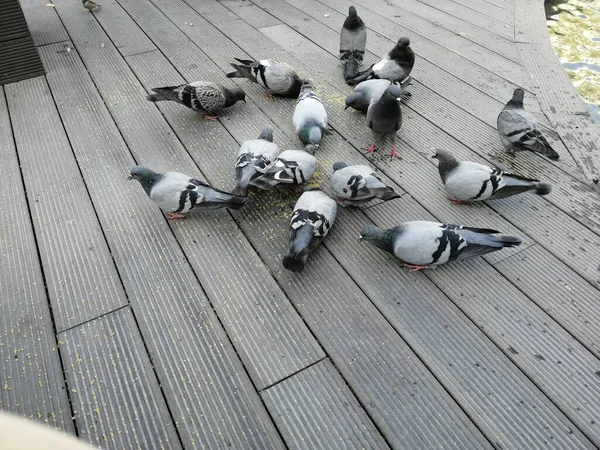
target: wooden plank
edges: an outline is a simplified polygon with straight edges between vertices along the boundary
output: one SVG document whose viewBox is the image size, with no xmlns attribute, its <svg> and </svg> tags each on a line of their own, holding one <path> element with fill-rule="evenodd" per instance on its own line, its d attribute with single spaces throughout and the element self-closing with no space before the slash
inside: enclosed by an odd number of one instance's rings
<svg viewBox="0 0 600 450">
<path fill-rule="evenodd" d="M 495 447 L 504 449 L 543 448 L 547 445 L 557 448 L 592 448 L 591 444 L 564 415 L 510 360 L 486 337 L 488 321 L 475 324 L 439 289 L 446 290 L 444 286 L 432 287 L 425 273 L 406 273 L 394 257 L 368 244 L 351 245 L 365 223 L 358 213 L 345 209 L 325 243 L 348 272 L 417 354 L 426 355 L 427 365 Z M 391 214 L 387 204 L 375 206 L 364 212 L 380 226 L 388 226 L 416 218 L 429 219 L 420 214 L 420 206 L 407 196 L 395 202 L 403 215 Z M 469 284 L 475 288 L 482 283 L 470 283 L 474 275 L 461 276 L 463 272 L 455 270 L 463 263 L 456 263 L 448 266 L 447 270 L 458 278 L 457 282 Z M 512 298 L 503 296 L 503 301 L 509 302 Z M 576 436 L 567 432 L 568 428 L 575 432 Z"/>
<path fill-rule="evenodd" d="M 504 7 L 480 0 L 451 0 L 452 2 L 467 8 L 478 12 L 486 16 L 501 22 L 502 23 L 514 28 L 514 23 L 513 8 L 507 9 Z"/>
<path fill-rule="evenodd" d="M 128 303 L 84 182 L 48 86 L 44 78 L 37 78 L 6 86 L 6 93 L 18 151 L 47 287 L 57 332 L 105 314 Z"/>
<path fill-rule="evenodd" d="M 520 254 L 502 261 L 494 266 L 499 271 L 549 315 L 584 345 L 591 352 L 600 358 L 600 320 L 598 316 L 597 300 L 600 296 L 599 290 L 595 288 L 571 271 L 563 264 L 551 257 L 549 253 L 539 246 L 533 246 Z"/>
<path fill-rule="evenodd" d="M 60 42 L 67 41 L 69 37 L 53 7 L 45 6 L 44 2 L 40 2 L 31 0 L 19 0 L 33 39 L 36 46 L 40 46 Z"/>
<path fill-rule="evenodd" d="M 414 355 L 407 349 L 365 298 L 359 295 L 358 306 L 347 305 L 347 298 L 354 298 L 357 294 L 352 282 L 329 254 L 317 251 L 325 261 L 318 264 L 317 268 L 329 267 L 334 272 L 318 275 L 318 279 L 310 282 L 311 290 L 307 291 L 305 285 L 316 273 L 303 276 L 300 281 L 291 274 L 282 272 L 280 260 L 287 236 L 287 221 L 296 196 L 281 197 L 275 192 L 261 194 L 260 198 L 252 196 L 239 217 L 239 223 L 259 253 L 297 308 L 302 308 L 301 313 L 328 353 L 333 352 L 332 358 L 346 379 L 350 379 L 353 389 L 358 389 L 361 402 L 371 405 L 369 412 L 387 436 L 407 420 L 408 407 L 412 411 L 414 398 L 402 388 L 397 388 L 398 373 L 411 378 L 418 376 L 427 387 L 425 392 L 436 392 L 434 397 L 420 391 L 418 411 L 422 411 L 418 420 L 427 425 L 431 421 L 430 411 L 441 411 L 443 418 L 435 418 L 436 426 L 422 426 L 428 432 L 423 437 L 421 429 L 402 426 L 402 436 L 391 436 L 400 448 L 410 448 L 413 442 L 459 442 L 452 435 L 459 434 L 463 446 L 482 446 L 481 436 L 471 428 L 470 422 L 439 389 L 419 362 L 413 367 L 404 367 L 407 358 L 414 362 Z M 219 37 L 210 24 L 203 22 L 180 1 L 159 5 L 176 24 L 178 17 L 185 17 L 202 27 L 197 38 L 211 39 Z M 199 39 L 198 44 L 208 51 L 218 52 L 224 66 L 230 61 L 231 56 L 223 52 L 231 45 L 227 42 L 224 47 L 211 46 Z M 233 114 L 223 123 L 238 121 L 230 130 L 238 129 L 238 124 L 243 125 L 250 119 L 246 115 Z M 294 103 L 283 100 L 266 102 L 266 105 L 288 110 Z M 137 21 L 137 14 L 147 14 L 149 8 L 126 7 Z M 375 381 L 371 372 L 374 364 L 383 371 Z M 265 94 L 248 89 L 249 98 L 262 98 Z M 211 162 L 211 166 L 222 167 L 218 160 L 223 155 L 220 151 Z M 353 324 L 357 317 L 362 317 L 360 327 L 356 328 Z M 395 390 L 396 394 L 391 402 L 388 388 Z M 217 15 L 220 10 L 213 4 L 210 9 Z M 196 38 L 194 27 L 185 30 Z M 426 406 L 430 401 L 441 402 L 434 406 Z M 196 160 L 201 164 L 206 164 L 206 158 Z M 363 327 L 363 321 L 367 321 L 368 328 Z M 160 51 L 166 51 L 159 42 Z M 232 50 L 239 55 L 240 48 Z M 270 111 L 270 116 L 275 117 L 274 111 Z M 395 348 L 390 354 L 388 348 Z M 332 328 L 331 323 L 339 324 Z M 335 148 L 345 149 L 343 145 Z M 314 260 L 309 264 L 313 268 Z M 324 285 L 328 291 L 322 291 Z M 381 357 L 385 365 L 381 366 Z M 272 205 L 277 205 L 275 212 Z M 138 23 L 155 23 L 147 21 Z"/>
<path fill-rule="evenodd" d="M 160 382 L 184 446 L 204 446 L 211 449 L 256 447 L 265 449 L 283 448 L 277 432 L 212 308 L 163 216 L 152 204 L 143 190 L 134 188 L 126 179 L 127 169 L 135 163 L 101 97 L 74 52 L 67 57 L 48 45 L 41 53 L 50 70 L 48 77 L 55 92 L 69 93 L 69 103 L 59 102 L 65 127 L 81 163 L 81 168 L 125 286 Z M 69 15 L 74 9 L 70 4 L 62 17 L 69 30 L 73 21 L 82 19 Z M 178 157 L 163 148 L 154 158 L 167 158 L 176 162 Z M 109 99 L 111 104 L 122 101 L 122 94 Z M 142 124 L 132 119 L 126 126 L 137 127 Z M 94 25 L 85 24 L 92 30 L 98 30 L 97 22 L 92 17 Z M 71 108 L 73 103 L 87 106 L 80 110 Z M 70 32 L 83 41 L 83 34 Z M 113 71 L 112 80 L 117 81 L 122 74 L 116 76 Z M 101 72 L 108 71 L 110 66 L 104 65 Z M 156 147 L 148 144 L 148 148 L 152 153 Z M 74 90 L 73 85 L 83 87 Z"/>
<path fill-rule="evenodd" d="M 342 450 L 363 448 L 374 449 L 390 449 L 386 443 L 336 370 L 330 360 L 326 359 L 277 384 L 262 392 L 262 396 L 284 438 L 289 449 L 321 449 Z"/>
<path fill-rule="evenodd" d="M 74 429 L 55 335 L 32 225 L 21 175 L 4 90 L 0 88 L 0 148 L 2 188 L 0 192 L 0 278 L 0 359 L 4 367 L 0 374 L 0 408 L 72 433 Z"/>
<path fill-rule="evenodd" d="M 519 0 L 514 3 L 515 35 L 515 42 L 522 43 L 549 43 L 549 36 L 547 30 L 547 25 L 544 7 L 544 2 L 540 2 L 536 0 Z M 528 63 L 525 59 L 523 62 Z"/>
<path fill-rule="evenodd" d="M 514 26 L 503 23 L 493 18 L 472 10 L 465 8 L 453 1 L 445 2 L 437 2 L 434 0 L 419 0 L 419 2 L 426 4 L 447 14 L 481 29 L 489 31 L 514 43 Z"/>
<path fill-rule="evenodd" d="M 149 449 L 180 449 L 181 445 L 135 321 L 130 308 L 126 307 L 60 333 L 59 337 L 64 344 L 61 348 L 73 404 L 74 414 L 79 436 L 97 446 L 107 449 L 140 448 Z"/>
<path fill-rule="evenodd" d="M 324 357 L 321 349 L 248 243 L 243 237 L 231 217 L 221 211 L 216 214 L 186 220 L 185 226 L 174 225 L 174 230 L 196 274 L 224 323 L 257 388 L 261 389 Z M 197 170 L 187 151 L 181 145 L 154 105 L 146 101 L 145 92 L 116 50 L 110 46 L 99 51 L 93 46 L 88 53 L 84 52 L 85 61 L 101 65 L 106 69 L 93 75 L 102 96 L 109 100 L 109 108 L 126 141 L 137 159 L 164 170 L 178 170 L 195 175 Z M 206 145 L 218 152 L 228 153 L 228 168 L 234 167 L 238 144 L 233 141 L 226 130 L 208 121 L 199 122 L 198 115 L 177 105 L 169 105 L 177 114 L 177 120 L 185 118 L 193 146 L 189 148 L 206 154 Z M 184 81 L 173 68 L 167 74 L 154 67 L 154 55 L 143 53 L 136 61 L 153 75 L 153 86 L 177 84 Z M 232 170 L 228 170 L 227 178 L 209 180 L 217 186 L 229 189 L 233 187 Z M 210 137 L 210 142 L 197 143 L 199 124 Z M 147 127 L 129 127 L 132 117 L 145 123 Z M 118 83 L 106 67 L 111 67 L 122 74 Z M 206 259 L 206 247 L 215 249 L 215 258 Z M 175 36 L 179 53 L 185 37 Z M 264 302 L 265 295 L 269 295 L 271 302 Z M 167 148 L 170 158 L 162 156 Z M 208 66 L 211 62 L 206 60 L 202 67 Z M 192 57 L 199 65 L 202 60 Z M 68 82 L 64 87 L 64 92 L 68 91 Z M 256 130 L 253 137 L 257 137 L 260 131 Z M 165 66 L 163 59 L 158 67 Z M 132 22 L 129 27 L 137 28 Z M 72 70 L 85 70 L 81 67 Z"/>
</svg>

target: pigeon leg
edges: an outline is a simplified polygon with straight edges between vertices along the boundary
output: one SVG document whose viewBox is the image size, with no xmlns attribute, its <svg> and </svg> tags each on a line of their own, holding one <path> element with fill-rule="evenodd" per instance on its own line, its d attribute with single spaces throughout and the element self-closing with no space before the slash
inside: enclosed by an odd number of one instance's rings
<svg viewBox="0 0 600 450">
<path fill-rule="evenodd" d="M 373 153 L 376 148 L 376 142 L 373 142 L 369 147 L 363 148 L 364 151 L 365 149 L 367 153 Z"/>
<path fill-rule="evenodd" d="M 204 115 L 203 118 L 205 120 L 217 120 L 219 116 L 217 115 Z"/>
<path fill-rule="evenodd" d="M 449 201 L 450 200 L 452 204 L 466 204 L 470 203 L 468 201 L 460 200 L 456 199 L 452 197 L 449 197 Z"/>
<path fill-rule="evenodd" d="M 185 216 L 176 212 L 169 212 L 168 215 L 167 219 L 170 220 L 182 219 L 186 217 Z"/>
<path fill-rule="evenodd" d="M 391 151 L 390 155 L 392 158 L 397 157 L 401 159 L 401 158 L 397 151 L 396 152 L 396 147 L 394 144 L 392 147 L 392 153 Z"/>
<path fill-rule="evenodd" d="M 404 267 L 410 269 L 409 272 L 413 272 L 429 268 L 427 266 L 419 265 L 404 264 Z"/>
</svg>

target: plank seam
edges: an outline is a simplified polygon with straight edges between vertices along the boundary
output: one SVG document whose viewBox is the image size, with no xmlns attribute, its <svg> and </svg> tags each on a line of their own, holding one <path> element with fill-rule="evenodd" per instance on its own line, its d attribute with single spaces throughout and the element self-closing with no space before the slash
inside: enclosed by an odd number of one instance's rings
<svg viewBox="0 0 600 450">
<path fill-rule="evenodd" d="M 265 387 L 258 391 L 260 393 L 264 392 L 269 389 L 293 377 L 298 374 L 303 372 L 308 369 L 325 360 L 329 360 L 333 364 L 329 356 L 323 356 L 323 357 L 296 371 Z"/>
<path fill-rule="evenodd" d="M 35 245 L 38 262 L 40 269 L 43 282 L 47 306 L 49 310 L 50 319 L 52 324 L 54 339 L 54 346 L 59 352 L 60 358 L 58 358 L 62 372 L 62 377 L 64 384 L 70 412 L 71 422 L 76 436 L 79 436 L 78 426 L 75 420 L 75 412 L 72 398 L 70 394 L 71 390 L 66 377 L 65 362 L 66 357 L 64 356 L 58 343 L 58 334 L 48 288 L 45 271 L 43 266 L 40 248 L 33 221 L 29 197 L 27 194 L 27 187 L 25 183 L 21 161 L 15 136 L 15 132 L 10 112 L 10 104 L 4 86 L 0 86 L 6 99 L 6 106 L 8 113 L 8 118 L 12 135 L 13 143 L 21 177 L 21 183 L 24 191 L 24 195 L 27 207 L 27 211 Z M 44 74 L 44 78 L 47 84 L 46 78 Z"/>
<path fill-rule="evenodd" d="M 40 48 L 65 42 L 70 42 L 70 39 L 62 39 L 64 40 L 60 40 L 52 42 L 36 45 L 36 48 Z M 66 33 L 66 30 L 65 31 Z"/>
<path fill-rule="evenodd" d="M 87 324 L 95 320 L 100 319 L 108 315 L 119 311 L 126 308 L 131 308 L 131 304 L 128 303 L 126 304 L 109 311 L 103 313 L 99 315 L 76 324 L 64 329 L 59 332 L 59 334 L 61 334 Z"/>
</svg>

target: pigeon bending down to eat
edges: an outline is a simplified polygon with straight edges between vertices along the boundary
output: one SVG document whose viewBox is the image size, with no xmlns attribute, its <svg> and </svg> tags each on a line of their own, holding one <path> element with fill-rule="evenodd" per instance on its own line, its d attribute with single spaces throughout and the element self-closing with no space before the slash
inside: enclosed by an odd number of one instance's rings
<svg viewBox="0 0 600 450">
<path fill-rule="evenodd" d="M 239 88 L 228 88 L 213 82 L 201 81 L 197 81 L 189 84 L 184 84 L 177 86 L 170 86 L 151 89 L 156 94 L 151 94 L 146 97 L 148 101 L 156 102 L 159 101 L 173 101 L 199 112 L 204 113 L 204 119 L 216 120 L 218 114 L 223 109 L 233 105 L 240 100 L 245 102 L 245 92 Z"/>
<path fill-rule="evenodd" d="M 337 210 L 337 203 L 319 189 L 306 187 L 295 205 L 290 225 L 289 243 L 288 250 L 282 261 L 284 268 L 293 272 L 302 272 L 306 263 L 309 254 L 316 249 L 326 236 L 331 228 L 335 219 Z"/>
<path fill-rule="evenodd" d="M 91 12 L 99 12 L 101 9 L 101 5 L 97 4 L 95 1 L 91 0 L 82 0 L 83 7 L 87 9 Z"/>
<path fill-rule="evenodd" d="M 314 156 L 316 149 L 315 145 L 309 144 L 302 150 L 286 150 L 280 153 L 278 157 L 268 166 L 262 172 L 259 176 L 251 181 L 251 185 L 267 190 L 279 184 L 295 185 L 299 185 L 309 180 L 315 172 L 317 165 L 317 160 Z"/>
<path fill-rule="evenodd" d="M 348 16 L 344 22 L 341 32 L 340 41 L 340 58 L 343 64 L 344 70 L 344 79 L 347 81 L 355 77 L 358 71 L 358 66 L 362 63 L 366 46 L 367 32 L 366 27 L 364 23 L 357 14 L 356 7 L 350 6 Z"/>
<path fill-rule="evenodd" d="M 390 85 L 384 92 L 378 101 L 370 104 L 367 111 L 367 126 L 371 129 L 373 137 L 373 143 L 366 149 L 368 153 L 372 153 L 375 149 L 379 142 L 386 140 L 391 141 L 392 147 L 391 157 L 400 157 L 396 151 L 395 139 L 397 131 L 401 128 L 402 122 L 402 110 L 398 99 L 395 95 L 396 86 Z"/>
<path fill-rule="evenodd" d="M 370 104 L 379 100 L 381 96 L 390 85 L 393 89 L 391 91 L 394 96 L 397 98 L 409 93 L 405 93 L 400 84 L 392 84 L 389 80 L 381 79 L 373 79 L 364 81 L 358 84 L 352 93 L 348 95 L 345 101 L 345 109 L 352 108 L 362 112 L 366 113 Z"/>
<path fill-rule="evenodd" d="M 240 64 L 231 64 L 237 71 L 229 73 L 225 77 L 232 78 L 246 78 L 258 84 L 267 90 L 271 94 L 291 98 L 297 98 L 300 92 L 303 82 L 294 69 L 290 65 L 271 60 L 262 60 L 254 61 L 235 58 Z"/>
<path fill-rule="evenodd" d="M 409 75 L 413 68 L 415 61 L 415 55 L 410 46 L 410 40 L 406 37 L 401 37 L 393 49 L 381 60 L 366 70 L 360 73 L 355 77 L 347 82 L 350 84 L 357 84 L 368 79 L 387 79 L 393 82 L 399 82 L 404 86 L 410 83 Z"/>
<path fill-rule="evenodd" d="M 542 154 L 552 160 L 558 160 L 559 156 L 539 130 L 533 116 L 524 109 L 523 101 L 524 95 L 523 89 L 518 88 L 514 90 L 512 99 L 508 102 L 498 116 L 497 121 L 497 128 L 502 144 L 509 152 L 514 153 L 518 151 L 528 150 Z"/>
<path fill-rule="evenodd" d="M 312 85 L 306 81 L 302 86 L 294 112 L 293 119 L 293 123 L 297 134 L 300 140 L 304 145 L 313 144 L 318 146 L 322 138 L 323 133 L 327 132 L 327 114 Z"/>
<path fill-rule="evenodd" d="M 472 228 L 459 225 L 445 224 L 426 221 L 411 221 L 389 229 L 381 229 L 371 224 L 362 230 L 359 240 L 365 240 L 386 251 L 393 254 L 402 261 L 405 267 L 410 268 L 411 272 L 454 261 L 460 261 L 500 250 L 505 247 L 513 247 L 521 244 L 521 239 L 513 236 L 501 235 L 498 231 L 490 229 Z"/>
<path fill-rule="evenodd" d="M 167 172 L 163 174 L 155 172 L 143 166 L 135 166 L 131 170 L 128 180 L 134 179 L 138 180 L 147 194 L 161 209 L 167 213 L 169 219 L 179 219 L 192 210 L 197 211 L 205 211 L 226 208 L 240 210 L 245 202 L 245 197 L 239 197 L 212 187 L 206 183 L 177 172 Z"/>
<path fill-rule="evenodd" d="M 375 198 L 378 198 L 385 201 L 401 197 L 394 189 L 386 185 L 374 172 L 370 167 L 363 165 L 348 165 L 344 162 L 336 162 L 333 166 L 333 175 L 331 179 L 332 188 L 336 196 L 336 201 L 343 206 L 353 205 L 357 205 L 368 202 Z"/>
<path fill-rule="evenodd" d="M 439 160 L 438 168 L 446 191 L 450 196 L 451 203 L 466 203 L 483 200 L 504 198 L 530 191 L 538 195 L 548 195 L 551 191 L 551 186 L 537 180 L 506 172 L 481 164 L 469 161 L 458 162 L 450 152 L 438 149 L 433 157 Z"/>
<path fill-rule="evenodd" d="M 233 192 L 234 195 L 245 196 L 247 193 L 248 186 L 253 185 L 253 180 L 260 176 L 266 169 L 275 160 L 279 153 L 279 149 L 277 145 L 273 143 L 273 130 L 270 128 L 264 128 L 258 138 L 244 141 L 239 149 L 238 156 L 235 167 L 236 175 L 236 187 Z"/>
</svg>

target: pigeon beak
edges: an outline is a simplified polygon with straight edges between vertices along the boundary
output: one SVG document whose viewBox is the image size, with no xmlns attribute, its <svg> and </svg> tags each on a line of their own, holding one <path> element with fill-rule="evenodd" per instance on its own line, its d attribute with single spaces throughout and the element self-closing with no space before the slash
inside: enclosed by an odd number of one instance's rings
<svg viewBox="0 0 600 450">
<path fill-rule="evenodd" d="M 128 181 L 131 181 L 133 178 L 132 174 L 131 176 L 130 174 L 127 178 Z"/>
<path fill-rule="evenodd" d="M 363 237 L 361 234 L 358 239 L 358 242 L 362 242 Z"/>
<path fill-rule="evenodd" d="M 435 159 L 438 157 L 435 155 L 434 155 L 430 158 Z"/>
</svg>

